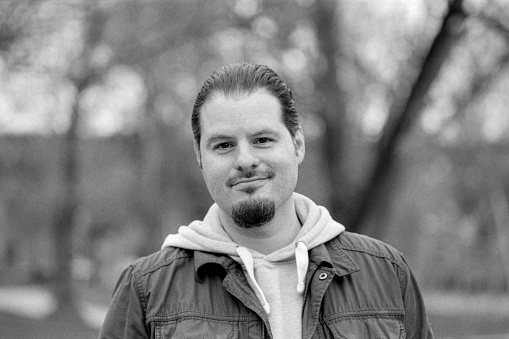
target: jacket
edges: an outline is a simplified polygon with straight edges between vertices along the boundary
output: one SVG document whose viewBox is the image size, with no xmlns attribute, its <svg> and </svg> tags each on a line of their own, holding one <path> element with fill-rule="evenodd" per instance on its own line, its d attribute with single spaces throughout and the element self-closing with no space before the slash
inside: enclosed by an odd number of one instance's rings
<svg viewBox="0 0 509 339">
<path fill-rule="evenodd" d="M 123 272 L 117 285 L 99 338 L 271 338 L 271 331 L 267 316 L 247 280 L 240 265 L 228 256 L 169 247 L 150 256 L 140 259 Z M 385 243 L 359 234 L 344 232 L 335 238 L 309 251 L 309 264 L 305 280 L 304 305 L 302 316 L 302 338 L 433 338 L 422 297 L 413 275 L 401 253 Z"/>
</svg>

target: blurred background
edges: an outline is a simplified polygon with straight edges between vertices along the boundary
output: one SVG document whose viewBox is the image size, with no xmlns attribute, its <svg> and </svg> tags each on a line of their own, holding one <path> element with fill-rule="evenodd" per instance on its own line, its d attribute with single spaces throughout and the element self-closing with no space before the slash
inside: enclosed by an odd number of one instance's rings
<svg viewBox="0 0 509 339">
<path fill-rule="evenodd" d="M 190 113 L 197 91 L 212 71 L 227 63 L 246 61 L 270 65 L 291 87 L 301 116 L 307 144 L 306 159 L 301 168 L 298 190 L 326 207 L 350 231 L 366 234 L 390 243 L 403 252 L 423 290 L 434 331 L 438 338 L 509 338 L 509 2 L 502 0 L 237 0 L 218 1 L 196 0 L 0 0 L 0 338 L 96 338 L 119 273 L 137 258 L 158 250 L 166 234 L 204 215 L 211 203 L 193 153 Z"/>
</svg>

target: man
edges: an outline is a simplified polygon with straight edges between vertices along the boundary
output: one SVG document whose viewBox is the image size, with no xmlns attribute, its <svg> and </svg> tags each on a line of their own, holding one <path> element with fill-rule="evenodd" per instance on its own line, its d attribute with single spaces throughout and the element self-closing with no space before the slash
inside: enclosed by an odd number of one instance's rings
<svg viewBox="0 0 509 339">
<path fill-rule="evenodd" d="M 124 271 L 117 285 L 101 334 L 101 338 L 427 338 L 432 336 L 422 298 L 412 273 L 399 252 L 382 242 L 360 235 L 346 232 L 343 226 L 332 219 L 327 210 L 294 191 L 297 182 L 298 168 L 304 159 L 305 145 L 303 133 L 290 90 L 274 71 L 265 66 L 244 63 L 227 66 L 216 72 L 204 83 L 194 105 L 192 117 L 196 156 L 208 189 L 215 202 L 202 221 L 195 221 L 166 238 L 161 251 L 141 259 Z"/>
</svg>

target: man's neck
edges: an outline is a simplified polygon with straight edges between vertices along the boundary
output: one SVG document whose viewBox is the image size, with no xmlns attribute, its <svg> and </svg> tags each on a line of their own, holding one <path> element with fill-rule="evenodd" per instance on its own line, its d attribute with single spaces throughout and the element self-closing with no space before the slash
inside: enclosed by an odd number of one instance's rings
<svg viewBox="0 0 509 339">
<path fill-rule="evenodd" d="M 221 219 L 224 229 L 234 242 L 240 245 L 256 251 L 263 254 L 269 254 L 282 248 L 293 242 L 301 228 L 301 225 L 295 210 L 293 199 L 291 197 L 286 203 L 277 210 L 273 220 L 263 226 L 252 228 L 242 228 L 235 224 L 230 216 L 222 214 Z"/>
</svg>

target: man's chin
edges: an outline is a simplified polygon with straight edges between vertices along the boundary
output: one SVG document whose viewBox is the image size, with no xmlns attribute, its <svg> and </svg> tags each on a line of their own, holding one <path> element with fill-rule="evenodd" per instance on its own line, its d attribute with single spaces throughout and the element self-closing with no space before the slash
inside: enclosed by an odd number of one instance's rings
<svg viewBox="0 0 509 339">
<path fill-rule="evenodd" d="M 237 225 L 242 228 L 253 228 L 263 226 L 272 220 L 275 215 L 275 203 L 272 199 L 252 196 L 235 205 L 232 210 L 232 218 Z"/>
</svg>

